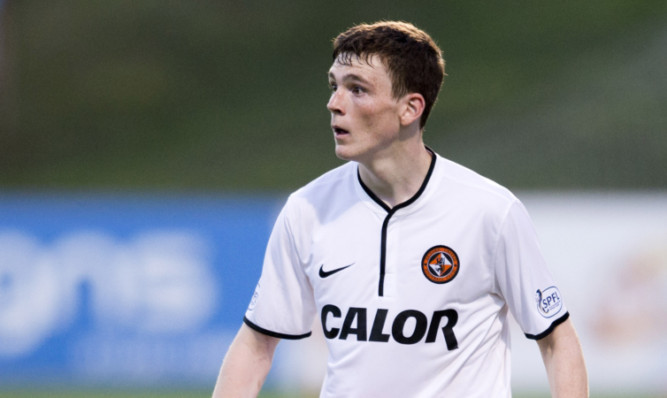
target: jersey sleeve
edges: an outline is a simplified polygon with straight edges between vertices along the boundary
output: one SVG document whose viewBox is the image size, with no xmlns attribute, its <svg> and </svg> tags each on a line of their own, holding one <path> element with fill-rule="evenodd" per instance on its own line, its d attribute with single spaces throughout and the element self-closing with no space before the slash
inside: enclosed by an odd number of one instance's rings
<svg viewBox="0 0 667 398">
<path fill-rule="evenodd" d="M 515 201 L 509 209 L 501 225 L 495 255 L 497 288 L 506 301 L 512 314 L 527 337 L 533 339 L 540 339 L 546 336 L 559 324 L 565 321 L 569 316 L 560 292 L 548 269 L 532 222 L 524 206 L 519 201 Z"/>
<path fill-rule="evenodd" d="M 274 226 L 268 242 L 265 254 L 261 276 L 257 285 L 249 306 L 245 314 L 244 321 L 250 327 L 265 334 L 275 337 L 290 339 L 298 339 L 308 337 L 311 333 L 311 328 L 315 313 L 315 308 L 312 287 L 303 269 L 302 263 L 298 254 L 289 217 L 289 201 L 281 211 Z"/>
</svg>

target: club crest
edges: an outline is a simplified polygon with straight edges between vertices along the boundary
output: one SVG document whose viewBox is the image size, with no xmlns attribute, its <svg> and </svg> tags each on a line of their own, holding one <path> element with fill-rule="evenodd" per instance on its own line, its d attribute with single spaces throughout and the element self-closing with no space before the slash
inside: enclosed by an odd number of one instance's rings
<svg viewBox="0 0 667 398">
<path fill-rule="evenodd" d="M 424 254 L 421 265 L 423 273 L 427 279 L 434 283 L 443 284 L 451 281 L 457 274 L 459 270 L 460 264 L 458 256 L 454 250 L 446 246 L 440 245 L 431 248 Z"/>
</svg>

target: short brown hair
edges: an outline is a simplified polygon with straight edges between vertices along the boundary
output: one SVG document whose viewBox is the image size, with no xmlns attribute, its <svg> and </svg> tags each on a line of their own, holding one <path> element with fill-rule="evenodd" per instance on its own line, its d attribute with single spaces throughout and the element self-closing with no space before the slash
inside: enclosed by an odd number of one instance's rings
<svg viewBox="0 0 667 398">
<path fill-rule="evenodd" d="M 383 21 L 372 24 L 359 24 L 338 35 L 333 42 L 333 60 L 348 64 L 352 61 L 352 57 L 368 60 L 371 56 L 376 55 L 380 56 L 388 70 L 392 81 L 392 93 L 397 98 L 414 91 L 420 94 L 425 98 L 425 108 L 420 120 L 420 128 L 424 126 L 432 108 L 435 103 L 445 75 L 445 62 L 442 56 L 442 51 L 428 34 L 409 23 L 397 21 Z"/>
</svg>

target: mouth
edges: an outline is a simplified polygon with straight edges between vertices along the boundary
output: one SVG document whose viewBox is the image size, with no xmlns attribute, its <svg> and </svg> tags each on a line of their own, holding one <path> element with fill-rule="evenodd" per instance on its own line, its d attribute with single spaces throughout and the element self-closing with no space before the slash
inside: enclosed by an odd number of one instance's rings
<svg viewBox="0 0 667 398">
<path fill-rule="evenodd" d="M 350 134 L 349 133 L 349 131 L 344 129 L 337 126 L 332 126 L 332 130 L 333 130 L 335 136 L 337 137 Z"/>
</svg>

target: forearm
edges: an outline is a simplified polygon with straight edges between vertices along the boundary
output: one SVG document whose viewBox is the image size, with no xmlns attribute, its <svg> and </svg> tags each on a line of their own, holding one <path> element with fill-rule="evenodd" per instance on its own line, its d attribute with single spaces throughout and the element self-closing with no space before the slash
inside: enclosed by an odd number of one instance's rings
<svg viewBox="0 0 667 398">
<path fill-rule="evenodd" d="M 230 347 L 226 355 L 219 373 L 213 394 L 213 398 L 252 398 L 257 397 L 271 366 L 273 356 L 278 340 L 257 333 L 243 325 Z"/>
<path fill-rule="evenodd" d="M 557 398 L 576 398 L 589 396 L 587 371 L 584 360 L 582 349 L 572 323 L 568 320 L 553 331 L 552 335 L 538 342 L 546 369 L 550 386 L 552 397 Z"/>
</svg>

